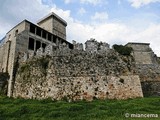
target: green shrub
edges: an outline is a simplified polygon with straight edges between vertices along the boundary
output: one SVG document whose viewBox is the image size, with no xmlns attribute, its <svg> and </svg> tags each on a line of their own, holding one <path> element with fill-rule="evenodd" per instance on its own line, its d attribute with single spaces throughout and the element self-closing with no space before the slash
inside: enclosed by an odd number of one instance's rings
<svg viewBox="0 0 160 120">
<path fill-rule="evenodd" d="M 121 45 L 114 44 L 113 46 L 114 50 L 118 52 L 119 54 L 127 56 L 130 56 L 133 49 L 130 47 L 125 46 Z"/>
</svg>

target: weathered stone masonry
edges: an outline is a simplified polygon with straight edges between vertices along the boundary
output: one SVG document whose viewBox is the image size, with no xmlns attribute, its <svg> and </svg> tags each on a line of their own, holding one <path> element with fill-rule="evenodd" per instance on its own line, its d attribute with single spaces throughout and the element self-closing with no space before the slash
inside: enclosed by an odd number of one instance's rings
<svg viewBox="0 0 160 120">
<path fill-rule="evenodd" d="M 133 50 L 132 54 L 135 60 L 136 65 L 135 70 L 137 75 L 139 75 L 141 83 L 144 96 L 149 96 L 153 95 L 160 96 L 160 66 L 158 61 L 158 57 L 157 57 L 149 46 L 149 43 L 129 43 L 126 45 L 133 48 Z"/>
<path fill-rule="evenodd" d="M 133 64 L 131 58 L 123 57 L 125 56 L 120 56 L 112 50 L 108 50 L 108 53 L 102 54 L 86 52 L 87 51 L 80 51 L 68 50 L 67 54 L 64 54 L 62 50 L 58 50 L 53 53 L 53 56 L 45 58 L 41 57 L 42 58 L 36 58 L 32 59 L 21 65 L 18 71 L 16 78 L 13 95 L 14 97 L 18 97 L 38 99 L 52 98 L 54 100 L 58 100 L 66 98 L 69 100 L 80 100 L 84 99 L 89 100 L 93 100 L 94 98 L 101 99 L 123 99 L 139 97 L 143 97 L 139 76 L 133 74 L 131 68 L 135 66 L 128 66 Z M 127 59 L 128 63 L 124 62 L 123 59 Z M 126 66 L 130 67 L 130 69 L 126 67 Z"/>
</svg>

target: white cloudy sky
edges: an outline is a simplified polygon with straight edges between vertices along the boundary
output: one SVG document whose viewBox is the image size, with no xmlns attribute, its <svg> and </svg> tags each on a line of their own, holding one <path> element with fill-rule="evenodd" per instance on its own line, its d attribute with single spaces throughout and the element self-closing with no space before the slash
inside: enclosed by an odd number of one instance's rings
<svg viewBox="0 0 160 120">
<path fill-rule="evenodd" d="M 160 47 L 159 49 L 160 43 L 160 0 L 0 0 L 0 39 L 4 37 L 6 32 L 7 32 L 13 27 L 20 22 L 25 19 L 35 23 L 41 18 L 46 15 L 50 12 L 54 12 L 66 20 L 68 24 L 67 29 L 67 40 L 71 42 L 73 40 L 84 43 L 87 40 L 91 38 L 95 38 L 96 40 L 106 42 L 111 45 L 115 44 L 125 44 L 128 42 L 142 42 L 151 43 L 151 47 L 158 56 L 160 56 Z"/>
</svg>

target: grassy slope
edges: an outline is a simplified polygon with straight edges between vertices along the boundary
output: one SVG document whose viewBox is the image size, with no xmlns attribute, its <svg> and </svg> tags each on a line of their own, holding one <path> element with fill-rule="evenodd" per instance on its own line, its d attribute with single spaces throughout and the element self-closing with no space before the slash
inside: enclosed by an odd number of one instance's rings
<svg viewBox="0 0 160 120">
<path fill-rule="evenodd" d="M 74 102 L 69 103 L 64 101 L 60 101 L 54 102 L 50 100 L 32 100 L 16 99 L 4 97 L 0 96 L 0 120 L 111 120 L 122 119 L 120 120 L 126 119 L 124 116 L 125 113 L 139 113 L 137 114 L 143 113 L 148 114 L 146 113 L 153 114 L 159 114 L 159 120 L 160 118 L 160 98 L 141 98 L 125 100 L 106 100 L 102 101 L 98 100 L 94 100 L 93 102 L 88 102 L 84 101 Z M 155 120 L 155 118 L 150 118 L 150 119 L 154 119 Z M 147 119 L 149 118 L 143 118 L 143 119 Z M 133 118 L 136 119 L 138 118 Z"/>
</svg>

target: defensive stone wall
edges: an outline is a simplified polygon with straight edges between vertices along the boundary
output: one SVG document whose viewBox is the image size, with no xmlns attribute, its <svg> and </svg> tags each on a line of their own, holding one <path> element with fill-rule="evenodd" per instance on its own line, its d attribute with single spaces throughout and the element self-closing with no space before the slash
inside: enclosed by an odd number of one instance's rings
<svg viewBox="0 0 160 120">
<path fill-rule="evenodd" d="M 133 74 L 133 62 L 131 57 L 119 56 L 114 50 L 110 50 L 107 52 L 102 54 L 76 50 L 68 50 L 69 51 L 63 50 L 58 50 L 54 52 L 52 56 L 39 57 L 35 57 L 32 59 L 27 60 L 27 62 L 21 64 L 16 75 L 16 79 L 13 92 L 13 97 L 21 97 L 26 98 L 41 99 L 50 98 L 54 100 L 67 99 L 70 101 L 73 100 L 80 100 L 85 99 L 90 101 L 94 99 L 94 98 L 99 99 L 123 99 L 139 97 L 143 97 L 139 76 Z"/>
<path fill-rule="evenodd" d="M 145 97 L 148 96 L 160 96 L 160 82 L 158 81 L 144 81 L 146 82 L 141 82 L 141 83 L 143 94 Z"/>
<path fill-rule="evenodd" d="M 160 66 L 157 64 L 140 64 L 136 65 L 136 71 L 138 75 L 139 75 L 142 82 L 149 81 L 160 81 Z"/>
<path fill-rule="evenodd" d="M 86 52 L 93 52 L 91 53 L 98 52 L 107 52 L 105 51 L 109 50 L 109 44 L 104 42 L 97 42 L 95 39 L 91 38 L 91 39 L 86 41 L 85 44 L 85 48 Z"/>
<path fill-rule="evenodd" d="M 135 74 L 139 75 L 141 83 L 144 96 L 160 96 L 160 66 L 157 64 L 138 64 L 140 65 L 136 65 L 136 71 L 137 73 Z"/>
</svg>

